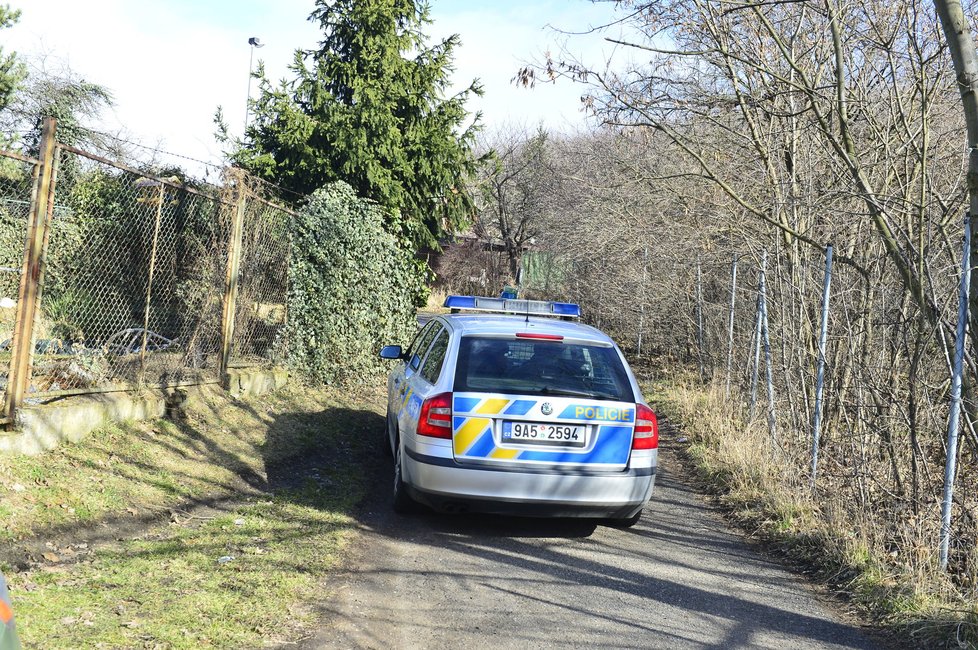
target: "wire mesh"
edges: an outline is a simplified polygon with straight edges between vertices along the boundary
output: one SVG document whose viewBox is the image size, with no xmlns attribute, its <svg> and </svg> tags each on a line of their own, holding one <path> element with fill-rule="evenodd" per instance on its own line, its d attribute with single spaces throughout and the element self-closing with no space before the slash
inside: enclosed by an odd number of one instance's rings
<svg viewBox="0 0 978 650">
<path fill-rule="evenodd" d="M 11 344 L 16 321 L 16 304 L 18 296 L 26 236 L 38 170 L 38 165 L 15 154 L 0 151 L 0 400 L 4 400 L 8 381 L 11 356 Z"/>
<path fill-rule="evenodd" d="M 216 197 L 184 186 L 178 178 L 161 179 L 71 151 L 63 151 L 50 232 L 40 312 L 35 321 L 35 353 L 29 399 L 59 393 L 178 382 L 196 382 L 218 379 L 221 315 L 227 254 L 230 207 Z"/>
<path fill-rule="evenodd" d="M 259 197 L 255 192 L 267 189 L 259 186 L 248 190 L 243 220 L 243 230 L 234 334 L 230 363 L 234 366 L 277 363 L 284 360 L 287 353 L 286 321 L 287 307 L 290 212 Z"/>
<path fill-rule="evenodd" d="M 64 145 L 58 145 L 52 216 L 47 224 L 43 279 L 36 288 L 41 300 L 33 316 L 31 378 L 26 401 L 31 404 L 58 395 L 130 389 L 134 387 L 201 383 L 220 380 L 223 322 L 229 277 L 239 277 L 229 360 L 235 365 L 268 365 L 283 361 L 287 352 L 286 319 L 291 211 L 275 204 L 276 189 L 231 169 L 221 187 L 207 184 L 186 185 L 178 176 L 164 177 Z M 23 259 L 41 163 L 21 154 L 0 151 L 0 399 L 7 389 Z M 235 210 L 242 209 L 242 237 L 237 267 L 228 276 Z"/>
</svg>

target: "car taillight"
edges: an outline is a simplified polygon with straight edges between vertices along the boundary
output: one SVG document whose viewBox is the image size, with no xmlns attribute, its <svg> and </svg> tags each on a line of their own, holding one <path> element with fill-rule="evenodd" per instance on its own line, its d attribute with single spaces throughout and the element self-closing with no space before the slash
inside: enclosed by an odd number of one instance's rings
<svg viewBox="0 0 978 650">
<path fill-rule="evenodd" d="M 636 403 L 636 418 L 632 448 L 636 450 L 651 449 L 657 449 L 658 445 L 658 428 L 657 419 L 653 411 L 646 404 Z"/>
<path fill-rule="evenodd" d="M 451 408 L 452 398 L 452 392 L 436 395 L 425 400 L 422 404 L 417 429 L 417 434 L 422 436 L 451 439 L 452 435 L 452 412 Z"/>
</svg>

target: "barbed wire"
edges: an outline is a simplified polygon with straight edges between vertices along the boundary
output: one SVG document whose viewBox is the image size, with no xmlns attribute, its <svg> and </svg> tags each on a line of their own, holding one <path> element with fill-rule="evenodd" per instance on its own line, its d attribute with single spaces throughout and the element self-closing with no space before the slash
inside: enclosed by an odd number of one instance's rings
<svg viewBox="0 0 978 650">
<path fill-rule="evenodd" d="M 87 127 L 81 127 L 82 131 L 111 139 L 121 144 L 129 145 L 158 154 L 185 160 L 199 164 L 211 170 L 219 172 L 232 167 L 231 163 L 219 164 L 206 161 L 200 159 L 144 144 L 108 133 Z M 287 195 L 296 199 L 302 199 L 306 196 L 299 192 L 286 188 L 271 181 L 250 175 L 252 182 L 257 182 L 276 191 L 281 195 Z"/>
<path fill-rule="evenodd" d="M 307 195 L 301 193 L 281 186 L 271 181 L 254 176 L 251 176 L 252 179 L 283 194 L 290 195 L 300 200 L 306 198 Z"/>
<path fill-rule="evenodd" d="M 219 171 L 227 167 L 228 165 L 217 164 L 182 154 L 147 145 L 112 134 L 87 127 L 78 127 L 81 131 L 111 139 L 118 143 L 128 145 L 155 153 L 196 163 L 217 171 Z"/>
</svg>

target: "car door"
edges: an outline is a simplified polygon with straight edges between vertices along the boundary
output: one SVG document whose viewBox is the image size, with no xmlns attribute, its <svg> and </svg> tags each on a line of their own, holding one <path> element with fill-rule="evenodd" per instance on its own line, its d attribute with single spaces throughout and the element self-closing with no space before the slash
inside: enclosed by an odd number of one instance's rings
<svg viewBox="0 0 978 650">
<path fill-rule="evenodd" d="M 396 414 L 399 409 L 398 403 L 403 396 L 405 381 L 410 375 L 417 371 L 421 361 L 419 353 L 423 340 L 435 325 L 434 321 L 430 321 L 417 331 L 405 354 L 405 360 L 397 365 L 390 375 L 388 385 L 388 398 L 391 412 Z"/>
<path fill-rule="evenodd" d="M 416 429 L 416 425 L 422 401 L 427 395 L 426 387 L 431 387 L 422 376 L 421 370 L 429 349 L 437 336 L 445 328 L 440 322 L 433 320 L 428 323 L 422 331 L 416 341 L 409 350 L 403 368 L 403 375 L 394 379 L 394 391 L 392 403 L 396 406 L 396 410 L 399 430 L 403 433 L 413 433 Z"/>
</svg>

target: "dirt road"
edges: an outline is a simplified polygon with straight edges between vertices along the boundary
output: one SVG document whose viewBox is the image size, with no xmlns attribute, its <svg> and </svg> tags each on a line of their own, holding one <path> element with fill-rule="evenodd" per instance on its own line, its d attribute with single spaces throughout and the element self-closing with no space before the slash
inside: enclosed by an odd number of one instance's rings
<svg viewBox="0 0 978 650">
<path fill-rule="evenodd" d="M 805 583 L 730 530 L 719 515 L 689 487 L 675 453 L 666 447 L 662 450 L 656 493 L 636 528 L 622 531 L 582 521 L 434 515 L 398 516 L 390 512 L 386 489 L 390 472 L 385 466 L 377 481 L 383 486 L 363 514 L 361 534 L 345 571 L 326 586 L 331 595 L 322 605 L 325 627 L 299 645 L 303 648 L 568 648 L 879 648 L 861 629 L 839 620 Z"/>
</svg>

